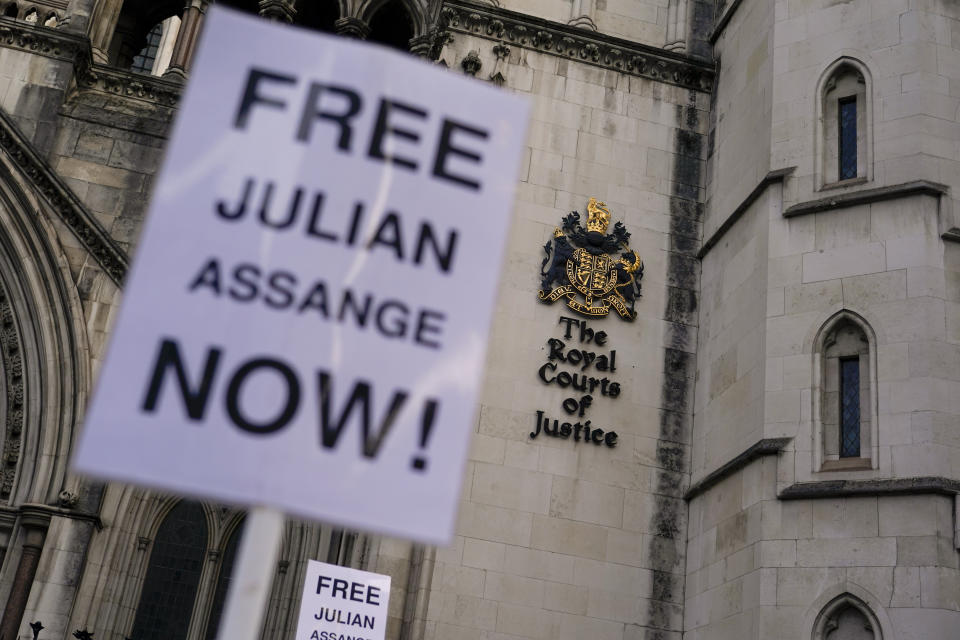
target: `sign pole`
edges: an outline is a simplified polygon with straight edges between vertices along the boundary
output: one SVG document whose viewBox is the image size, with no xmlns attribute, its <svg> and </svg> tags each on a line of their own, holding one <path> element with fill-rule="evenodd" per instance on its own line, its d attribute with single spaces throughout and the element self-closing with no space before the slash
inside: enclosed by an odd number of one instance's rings
<svg viewBox="0 0 960 640">
<path fill-rule="evenodd" d="M 218 634 L 218 640 L 255 640 L 259 638 L 277 560 L 284 522 L 283 513 L 270 507 L 254 507 L 249 511 L 238 553 L 238 562 L 232 577 L 224 613 Z"/>
</svg>

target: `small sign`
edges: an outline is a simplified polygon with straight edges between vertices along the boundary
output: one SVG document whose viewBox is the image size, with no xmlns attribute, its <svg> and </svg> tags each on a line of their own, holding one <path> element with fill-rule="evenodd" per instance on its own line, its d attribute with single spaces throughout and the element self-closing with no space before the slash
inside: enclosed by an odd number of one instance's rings
<svg viewBox="0 0 960 640">
<path fill-rule="evenodd" d="M 450 540 L 486 352 L 487 340 L 529 109 L 522 98 L 385 48 L 282 26 L 212 7 L 124 294 L 124 300 L 74 462 L 77 472 L 229 502 L 269 505 L 305 517 L 435 544 Z"/>
<path fill-rule="evenodd" d="M 387 576 L 309 560 L 306 575 L 295 640 L 384 640 L 387 621 L 391 578 Z"/>
</svg>

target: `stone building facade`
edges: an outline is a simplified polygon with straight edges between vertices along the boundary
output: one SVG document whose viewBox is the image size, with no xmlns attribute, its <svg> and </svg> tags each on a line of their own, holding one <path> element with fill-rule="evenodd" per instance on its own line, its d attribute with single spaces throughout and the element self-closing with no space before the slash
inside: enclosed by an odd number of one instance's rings
<svg viewBox="0 0 960 640">
<path fill-rule="evenodd" d="M 219 0 L 235 9 L 307 28 L 375 41 L 532 98 L 533 111 L 490 346 L 489 365 L 463 486 L 456 538 L 450 547 L 432 548 L 301 521 L 287 524 L 262 638 L 291 638 L 307 558 L 315 558 L 392 575 L 390 640 L 702 640 L 948 640 L 960 625 L 960 222 L 954 190 L 960 187 L 960 5 L 950 0 Z M 163 149 L 210 0 L 0 0 L 0 640 L 33 638 L 29 622 L 42 622 L 42 640 L 66 639 L 85 629 L 98 640 L 214 638 L 244 514 L 236 509 L 75 477 L 68 466 Z M 538 302 L 544 253 L 569 211 L 585 212 L 590 197 L 602 200 L 644 263 L 635 318 L 581 316 L 562 302 Z M 570 419 L 563 401 L 586 394 L 550 343 L 607 356 L 606 382 L 583 418 L 618 436 L 614 447 L 547 434 L 553 419 Z"/>
</svg>

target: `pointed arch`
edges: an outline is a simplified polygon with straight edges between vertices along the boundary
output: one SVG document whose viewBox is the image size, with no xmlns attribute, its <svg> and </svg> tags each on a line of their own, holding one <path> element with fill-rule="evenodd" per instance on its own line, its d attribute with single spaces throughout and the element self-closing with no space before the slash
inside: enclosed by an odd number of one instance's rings
<svg viewBox="0 0 960 640">
<path fill-rule="evenodd" d="M 848 309 L 842 309 L 831 316 L 821 325 L 813 340 L 812 386 L 813 448 L 813 472 L 874 469 L 879 468 L 879 415 L 877 395 L 877 336 L 873 328 L 862 315 Z"/>
<path fill-rule="evenodd" d="M 411 38 L 419 37 L 428 33 L 428 19 L 426 3 L 415 0 L 362 0 L 357 13 L 357 17 L 367 24 L 373 26 L 375 20 L 378 13 L 385 9 L 397 11 L 402 10 L 410 20 Z"/>
<path fill-rule="evenodd" d="M 844 55 L 836 59 L 824 69 L 818 81 L 815 97 L 815 121 L 814 160 L 815 183 L 818 189 L 844 186 L 873 180 L 873 81 L 869 68 L 860 58 L 849 55 Z M 853 164 L 852 175 L 842 173 L 845 153 L 852 153 Z M 846 131 L 849 135 L 842 135 Z"/>
<path fill-rule="evenodd" d="M 880 600 L 866 589 L 852 581 L 846 580 L 827 589 L 810 605 L 804 615 L 799 638 L 803 640 L 834 640 L 830 635 L 844 612 L 851 610 L 855 612 L 867 623 L 873 636 L 872 640 L 897 640 L 889 618 Z"/>
<path fill-rule="evenodd" d="M 0 182 L 0 285 L 5 299 L 4 330 L 6 354 L 16 344 L 16 356 L 8 361 L 14 368 L 4 370 L 7 387 L 20 385 L 19 417 L 12 416 L 9 404 L 0 429 L 4 461 L 0 476 L 0 502 L 15 507 L 27 503 L 55 504 L 61 491 L 75 489 L 80 481 L 74 479 L 68 487 L 67 465 L 72 447 L 76 425 L 83 415 L 90 379 L 89 349 L 83 310 L 66 258 L 53 224 L 47 216 L 47 207 L 5 155 L 0 158 L 6 176 Z"/>
<path fill-rule="evenodd" d="M 133 627 L 133 637 L 148 639 L 186 638 L 195 607 L 195 603 L 205 565 L 208 537 L 207 517 L 200 503 L 180 499 L 166 514 L 159 525 L 152 547 Z"/>
</svg>

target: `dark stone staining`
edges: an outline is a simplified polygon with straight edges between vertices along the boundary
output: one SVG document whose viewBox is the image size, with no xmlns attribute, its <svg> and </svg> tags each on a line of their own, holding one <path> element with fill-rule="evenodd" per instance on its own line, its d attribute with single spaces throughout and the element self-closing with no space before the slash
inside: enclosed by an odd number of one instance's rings
<svg viewBox="0 0 960 640">
<path fill-rule="evenodd" d="M 653 571 L 653 595 L 654 599 L 668 602 L 682 603 L 683 597 L 683 593 L 677 591 L 675 582 L 672 574 L 659 571 Z"/>
<path fill-rule="evenodd" d="M 689 444 L 688 418 L 682 412 L 660 409 L 660 435 L 662 441 L 678 442 L 685 444 Z"/>
<path fill-rule="evenodd" d="M 714 2 L 710 0 L 693 0 L 689 6 L 690 14 L 690 25 L 691 31 L 688 40 L 688 55 L 706 61 L 710 61 L 712 57 L 712 47 L 709 41 L 710 36 L 714 27 L 715 15 Z"/>
<path fill-rule="evenodd" d="M 696 221 L 701 222 L 703 218 L 705 210 L 703 203 L 683 199 L 673 198 L 669 203 L 671 220 L 679 218 L 688 218 Z"/>
<path fill-rule="evenodd" d="M 670 603 L 658 600 L 650 600 L 650 626 L 662 631 L 680 631 L 682 624 L 682 608 L 679 604 Z M 678 576 L 673 576 L 673 579 L 682 585 L 682 579 Z"/>
<path fill-rule="evenodd" d="M 700 277 L 700 261 L 694 256 L 673 252 L 670 256 L 670 265 L 667 276 L 667 284 L 672 287 L 695 291 Z"/>
<path fill-rule="evenodd" d="M 47 156 L 55 144 L 57 116 L 59 107 L 62 103 L 63 93 L 60 89 L 35 85 L 27 85 L 21 90 L 13 113 L 14 119 L 28 137 L 41 157 Z"/>
<path fill-rule="evenodd" d="M 696 292 L 676 287 L 668 287 L 665 313 L 664 317 L 668 322 L 679 323 L 680 327 L 675 326 L 670 328 L 674 336 L 674 340 L 668 342 L 668 346 L 675 348 L 686 348 L 692 351 L 695 347 L 695 343 L 686 343 L 686 336 L 690 333 L 685 325 L 695 325 L 698 305 L 698 297 Z"/>
<path fill-rule="evenodd" d="M 677 130 L 676 135 L 676 144 L 675 153 L 699 159 L 702 152 L 702 136 L 694 131 Z M 676 176 L 675 180 L 690 182 L 698 185 L 700 176 L 699 167 L 684 167 L 686 173 Z M 679 117 L 686 122 L 693 120 L 695 126 L 699 119 L 697 110 L 689 107 L 685 108 L 681 107 Z"/>
<path fill-rule="evenodd" d="M 699 221 L 693 218 L 678 216 L 672 216 L 670 220 L 670 250 L 674 252 L 694 257 L 699 250 L 701 242 L 702 229 Z"/>
<path fill-rule="evenodd" d="M 667 441 L 659 440 L 657 447 L 657 461 L 661 468 L 666 470 L 678 472 L 683 472 L 685 467 L 686 448 L 678 443 L 672 443 Z"/>
<path fill-rule="evenodd" d="M 673 632 L 656 629 L 646 629 L 642 640 L 682 640 L 682 634 L 679 632 Z M 634 637 L 629 635 L 625 637 Z"/>
<path fill-rule="evenodd" d="M 659 482 L 656 490 L 659 494 L 680 500 L 683 496 L 686 484 L 685 482 L 686 478 L 685 473 L 679 472 L 670 473 L 666 471 L 660 474 Z"/>
<path fill-rule="evenodd" d="M 687 413 L 692 409 L 691 403 L 693 392 L 693 385 L 692 381 L 686 378 L 685 372 L 682 376 L 678 375 L 674 378 L 675 382 L 664 388 L 662 395 L 663 402 L 668 403 L 671 408 L 682 413 Z M 671 469 L 681 471 L 684 469 Z M 678 382 L 682 379 L 682 383 Z"/>
<path fill-rule="evenodd" d="M 688 352 L 672 349 L 667 349 L 665 354 L 664 363 L 664 371 L 667 376 L 686 375 L 692 376 L 695 369 L 695 358 L 693 354 Z"/>
<path fill-rule="evenodd" d="M 703 205 L 700 201 L 703 177 L 704 136 L 699 133 L 702 113 L 696 109 L 696 94 L 690 91 L 687 104 L 677 106 L 672 190 L 670 205 L 670 238 L 667 268 L 667 292 L 664 315 L 667 325 L 663 365 L 664 379 L 661 395 L 660 429 L 657 451 L 658 471 L 654 491 L 656 495 L 651 525 L 648 566 L 655 574 L 648 606 L 646 640 L 662 640 L 676 638 L 682 620 L 681 603 L 683 591 L 682 559 L 685 550 L 686 508 L 682 495 L 687 477 L 692 406 L 696 362 L 697 318 L 700 264 L 695 256 L 702 233 Z M 705 42 L 708 31 L 704 31 L 701 35 Z"/>
</svg>

